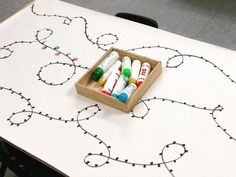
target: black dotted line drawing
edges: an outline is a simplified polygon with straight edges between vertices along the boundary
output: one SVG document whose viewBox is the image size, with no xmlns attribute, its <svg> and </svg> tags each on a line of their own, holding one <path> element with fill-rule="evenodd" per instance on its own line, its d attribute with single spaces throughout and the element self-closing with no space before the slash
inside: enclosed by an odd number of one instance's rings
<svg viewBox="0 0 236 177">
<path fill-rule="evenodd" d="M 53 15 L 49 14 L 41 14 L 35 11 L 35 8 L 34 3 L 31 7 L 31 11 L 34 15 L 42 17 L 49 17 L 47 18 L 53 17 L 60 18 L 64 20 L 62 24 L 69 25 L 74 21 L 72 20 L 80 19 L 84 22 L 85 26 L 84 27 L 84 32 L 85 36 L 90 43 L 97 46 L 99 50 L 100 49 L 105 51 L 109 50 L 105 48 L 104 47 L 112 45 L 118 42 L 118 40 L 119 40 L 117 35 L 110 33 L 106 33 L 99 36 L 94 40 L 91 38 L 90 37 L 88 33 L 88 24 L 87 19 L 82 16 L 76 16 L 72 17 L 60 15 L 54 14 Z M 106 43 L 104 43 L 100 42 L 103 37 L 108 37 L 112 39 L 112 40 Z"/>
<path fill-rule="evenodd" d="M 144 104 L 144 109 L 145 107 L 146 111 L 143 115 L 140 116 L 135 114 L 135 108 L 132 112 L 131 110 L 132 116 L 133 118 L 137 118 L 144 119 L 148 114 L 150 110 L 150 108 L 148 106 L 147 102 L 155 100 L 160 101 L 167 101 L 167 102 L 180 104 L 190 107 L 197 109 L 211 111 L 215 110 L 213 109 L 212 109 L 204 107 L 197 106 L 193 104 L 189 104 L 185 102 L 182 102 L 170 99 L 165 98 L 151 97 L 153 98 L 149 98 L 140 100 L 136 106 L 137 106 L 142 103 Z"/>
<path fill-rule="evenodd" d="M 158 162 L 142 163 L 132 162 L 127 159 L 122 159 L 118 157 L 113 157 L 105 155 L 102 153 L 87 153 L 89 154 L 85 157 L 84 162 L 85 163 L 89 166 L 92 167 L 98 167 L 102 166 L 106 164 L 109 164 L 109 160 L 133 166 L 133 167 L 137 167 L 139 166 L 144 168 L 149 167 L 160 167 L 164 165 L 164 166 L 173 177 L 174 177 L 173 170 L 169 168 L 167 164 L 171 163 L 175 163 L 187 153 L 188 151 L 185 146 L 185 144 L 180 144 L 175 141 L 171 143 L 170 143 L 163 147 L 162 151 L 159 154 L 160 158 L 161 156 L 161 160 L 162 161 Z M 178 146 L 182 148 L 182 153 L 179 154 L 179 156 L 173 159 L 167 161 L 166 159 L 165 161 L 165 150 L 171 146 L 176 147 Z M 106 161 L 102 164 L 91 164 L 91 161 L 87 160 L 87 158 L 91 158 L 92 157 L 102 157 L 106 159 Z M 109 153 L 110 155 L 110 151 L 111 147 L 109 145 L 108 147 Z"/>
<path fill-rule="evenodd" d="M 54 14 L 55 15 L 41 14 L 37 13 L 34 9 L 34 3 L 31 7 L 31 10 L 34 15 L 44 17 L 56 17 L 64 19 L 63 24 L 70 25 L 72 21 L 72 18 L 60 15 Z"/>
<path fill-rule="evenodd" d="M 58 62 L 51 62 L 40 68 L 39 72 L 37 73 L 38 79 L 39 80 L 46 84 L 51 86 L 55 86 L 62 85 L 69 81 L 76 73 L 76 69 L 79 68 L 84 69 L 88 69 L 88 67 L 87 66 L 77 65 L 75 63 L 73 59 L 73 58 L 70 57 L 69 53 L 67 53 L 60 51 L 58 46 L 54 47 L 52 47 L 46 44 L 47 43 L 43 40 L 40 40 L 39 35 L 40 33 L 44 31 L 49 32 L 49 36 L 51 36 L 53 33 L 54 32 L 50 29 L 45 28 L 45 29 L 38 30 L 35 36 L 36 37 L 36 41 L 43 46 L 42 49 L 47 49 L 47 48 L 52 50 L 52 51 L 56 52 L 56 55 L 62 55 L 72 63 Z M 41 75 L 44 69 L 53 65 L 61 65 L 65 66 L 66 65 L 70 67 L 72 67 L 72 72 L 71 74 L 66 80 L 59 83 L 57 83 L 47 82 L 45 78 L 44 80 Z"/>
<path fill-rule="evenodd" d="M 155 45 L 151 46 L 145 46 L 129 49 L 125 50 L 128 51 L 134 51 L 144 49 L 151 49 L 155 48 L 169 50 L 177 53 L 178 54 L 171 56 L 173 57 L 168 58 L 167 62 L 166 63 L 166 68 L 177 68 L 183 64 L 184 64 L 184 60 L 186 57 L 198 59 L 213 66 L 216 69 L 222 73 L 225 77 L 231 81 L 231 82 L 236 83 L 236 81 L 230 77 L 230 75 L 224 72 L 224 70 L 215 64 L 211 61 L 207 59 L 202 56 L 193 55 L 187 54 L 182 54 L 177 50 L 167 47 L 158 45 Z M 180 60 L 174 64 L 170 64 L 170 62 L 178 58 L 179 56 L 180 58 Z"/>
<path fill-rule="evenodd" d="M 34 114 L 37 114 L 49 119 L 50 120 L 54 120 L 61 121 L 66 123 L 71 122 L 76 122 L 79 124 L 80 121 L 88 120 L 94 116 L 101 110 L 97 103 L 94 105 L 88 106 L 79 111 L 76 118 L 66 119 L 64 119 L 61 117 L 58 118 L 50 116 L 49 114 L 45 114 L 40 111 L 38 111 L 38 112 L 34 110 L 35 108 L 32 104 L 30 98 L 26 98 L 22 93 L 23 92 L 18 92 L 12 89 L 13 88 L 8 88 L 1 86 L 0 85 L 0 90 L 1 92 L 6 91 L 12 95 L 14 95 L 18 97 L 18 99 L 25 101 L 28 108 L 17 112 L 13 112 L 9 118 L 7 118 L 7 122 L 8 120 L 12 126 L 18 126 L 27 122 L 31 119 Z M 92 108 L 96 108 L 96 110 L 91 116 L 84 118 L 80 119 L 79 114 L 80 116 L 81 112 L 88 110 Z M 22 113 L 26 113 L 29 115 L 25 116 L 28 118 L 26 118 L 21 121 L 17 120 L 17 122 L 14 121 L 14 117 Z"/>
<path fill-rule="evenodd" d="M 61 83 L 57 83 L 53 84 L 54 83 L 49 83 L 44 80 L 39 76 L 42 71 L 44 68 L 54 64 L 68 65 L 72 67 L 73 67 L 74 71 L 73 74 L 67 79 L 69 80 L 72 78 L 75 73 L 76 67 L 82 68 L 84 69 L 88 69 L 88 67 L 79 65 L 75 65 L 75 64 L 72 58 L 68 55 L 54 48 L 47 45 L 43 42 L 53 34 L 53 30 L 49 29 L 46 28 L 41 30 L 37 31 L 36 38 L 36 40 L 32 41 L 16 41 L 0 48 L 0 52 L 6 51 L 4 52 L 8 54 L 1 56 L 0 54 L 0 59 L 5 59 L 11 56 L 14 51 L 9 48 L 13 45 L 18 44 L 24 44 L 22 43 L 31 44 L 37 42 L 38 42 L 46 48 L 51 48 L 49 49 L 53 50 L 59 54 L 61 54 L 68 58 L 72 63 L 71 64 L 59 62 L 51 63 L 42 67 L 37 75 L 42 82 L 49 85 L 53 85 L 57 86 L 58 85 L 62 85 L 68 81 L 65 81 Z M 184 58 L 186 57 L 198 59 L 210 64 L 211 65 L 219 71 L 227 78 L 231 81 L 231 82 L 236 83 L 236 81 L 230 77 L 230 75 L 224 72 L 224 70 L 219 67 L 211 61 L 201 56 L 192 55 L 186 54 L 182 54 L 177 50 L 171 48 L 158 45 L 153 45 L 155 46 L 144 46 L 125 50 L 128 51 L 134 51 L 142 49 L 148 49 L 159 48 L 168 50 L 176 52 L 178 54 L 169 58 L 166 63 L 166 68 L 177 68 L 183 64 L 184 62 Z M 100 37 L 103 37 L 107 35 L 111 35 L 111 33 L 108 34 L 104 34 L 97 38 L 97 42 L 94 43 L 89 37 L 88 39 L 89 41 L 99 46 L 102 45 L 111 45 L 115 43 L 99 44 Z M 45 37 L 41 39 L 38 36 L 39 33 L 44 30 L 49 31 L 50 31 L 50 35 Z M 170 61 L 174 60 L 175 59 L 179 57 L 181 57 L 181 60 L 175 65 L 170 65 Z M 118 41 L 118 38 L 115 34 L 116 38 L 116 41 Z M 108 49 L 104 49 L 102 50 L 106 50 Z M 101 48 L 103 47 L 98 47 Z"/>
<path fill-rule="evenodd" d="M 1 52 L 0 56 L 0 60 L 6 59 L 10 57 L 13 53 L 14 51 L 10 49 L 10 47 L 15 45 L 18 44 L 30 44 L 38 42 L 35 40 L 31 40 L 33 41 L 16 41 L 14 42 L 1 47 L 0 48 L 0 54 Z M 41 40 L 45 40 L 48 38 L 46 37 Z"/>
<path fill-rule="evenodd" d="M 236 141 L 236 138 L 235 138 L 228 133 L 226 128 L 223 128 L 217 121 L 217 117 L 214 115 L 216 111 L 223 111 L 224 108 L 220 105 L 219 105 L 214 109 L 213 109 L 211 113 L 210 113 L 214 122 L 216 123 L 218 129 L 219 128 L 226 136 L 230 137 L 228 138 L 234 141 Z"/>
<path fill-rule="evenodd" d="M 24 110 L 12 113 L 12 115 L 6 120 L 9 121 L 11 125 L 15 125 L 18 126 L 27 122 L 30 119 L 23 119 L 25 120 L 20 123 L 16 122 L 14 122 L 13 117 L 23 113 L 29 113 L 30 117 L 30 118 L 34 115 L 39 115 L 43 117 L 48 119 L 49 120 L 53 120 L 60 121 L 65 123 L 76 122 L 79 124 L 79 122 L 83 121 L 88 120 L 97 114 L 101 110 L 97 104 L 93 105 L 91 105 L 86 107 L 79 111 L 76 118 L 65 119 L 61 117 L 54 117 L 49 115 L 49 114 L 41 112 L 42 111 L 33 111 L 34 107 L 30 110 Z M 97 110 L 91 115 L 87 117 L 80 119 L 79 116 L 81 112 L 86 111 L 92 108 L 96 108 Z"/>
<path fill-rule="evenodd" d="M 31 118 L 33 114 L 38 114 L 48 118 L 50 120 L 56 120 L 61 121 L 66 123 L 71 122 L 76 122 L 78 123 L 78 127 L 86 134 L 90 135 L 90 136 L 95 138 L 99 143 L 99 144 L 103 144 L 106 147 L 107 151 L 107 156 L 102 153 L 96 154 L 98 153 L 89 153 L 84 159 L 84 163 L 91 167 L 100 167 L 106 164 L 109 164 L 110 159 L 111 160 L 116 161 L 122 163 L 129 164 L 133 166 L 141 166 L 145 168 L 149 166 L 156 166 L 160 167 L 163 164 L 168 171 L 173 177 L 173 170 L 168 167 L 167 164 L 173 162 L 175 162 L 184 155 L 187 151 L 183 145 L 184 153 L 181 154 L 179 158 L 169 161 L 166 162 L 163 155 L 164 149 L 174 144 L 178 145 L 182 145 L 178 143 L 169 144 L 165 146 L 160 154 L 161 156 L 162 162 L 150 162 L 150 164 L 140 163 L 130 162 L 128 159 L 122 160 L 118 157 L 114 158 L 110 156 L 111 152 L 110 153 L 111 146 L 109 146 L 96 135 L 94 135 L 83 128 L 79 122 L 78 117 L 77 115 L 77 119 L 72 118 L 69 120 L 61 118 L 62 117 L 57 118 L 47 115 L 49 114 L 44 114 L 40 112 L 33 111 L 34 107 L 32 106 L 31 106 L 32 110 L 30 111 L 24 110 L 17 112 L 13 113 L 8 120 L 11 124 L 11 125 L 15 125 L 18 126 L 26 122 Z M 216 107 L 215 109 L 211 109 L 204 107 L 200 107 L 186 103 L 187 102 L 181 102 L 173 100 L 153 97 L 154 98 L 142 100 L 138 104 L 143 103 L 147 109 L 146 113 L 144 115 L 140 116 L 136 116 L 134 112 L 132 112 L 132 117 L 136 118 L 140 118 L 142 119 L 149 113 L 150 109 L 147 104 L 146 102 L 150 101 L 154 99 L 158 99 L 164 101 L 168 101 L 174 103 L 182 104 L 191 107 L 198 109 L 210 111 L 212 111 L 212 116 L 216 110 L 217 111 L 221 110 L 221 106 Z M 12 121 L 12 117 L 16 115 L 23 113 L 29 113 L 28 118 L 23 121 L 19 123 L 16 123 Z M 89 161 L 88 159 L 95 156 L 99 156 L 107 159 L 101 164 L 91 164 L 91 160 Z M 59 50 L 49 46 L 37 38 L 37 40 L 43 47 L 48 48 L 57 52 L 59 52 L 64 55 L 67 55 L 64 53 L 59 51 Z M 235 138 L 234 138 L 227 133 L 226 129 L 225 129 L 216 122 L 216 118 L 213 116 L 213 118 L 219 128 L 223 131 L 230 137 L 228 138 L 235 140 Z M 51 63 L 47 65 L 56 64 L 60 64 L 81 67 L 80 65 L 76 66 L 72 60 L 72 58 L 68 58 L 73 62 L 73 64 L 63 63 Z M 13 91 L 12 89 L 9 89 L 2 87 L 0 89 L 5 89 L 17 94 L 18 92 Z M 28 98 L 27 100 L 24 96 L 22 99 L 24 99 L 28 101 L 30 106 L 31 105 Z M 85 118 L 82 120 L 89 120 L 89 118 Z M 82 111 L 86 109 L 90 107 L 85 107 Z M 50 29 L 46 29 L 47 31 L 51 31 L 52 34 L 52 32 Z M 40 69 L 40 73 L 42 71 L 43 67 Z M 37 36 L 40 31 L 38 31 L 36 36 Z M 140 49 L 142 48 L 138 48 L 136 49 Z M 51 85 L 50 83 L 47 84 Z M 86 69 L 85 66 L 84 69 Z M 144 48 L 146 47 L 141 47 Z M 147 47 L 150 48 L 152 47 Z M 172 50 L 174 49 L 169 49 Z M 95 112 L 94 115 L 96 114 Z"/>
<path fill-rule="evenodd" d="M 76 66 L 72 59 L 69 56 L 62 52 L 58 51 L 58 54 L 62 54 L 61 53 L 71 60 L 73 62 L 70 64 L 59 62 L 51 63 L 41 67 L 37 75 L 39 80 L 45 83 L 46 84 L 54 86 L 62 85 L 71 79 L 75 73 L 76 69 L 76 67 L 85 68 L 87 67 L 79 66 L 81 65 Z M 55 17 L 64 19 L 64 24 L 70 25 L 74 18 L 75 19 L 80 19 L 84 20 L 85 28 L 84 32 L 87 39 L 89 41 L 93 44 L 98 46 L 98 48 L 104 50 L 104 51 L 108 50 L 102 47 L 107 46 L 115 44 L 118 40 L 118 39 L 117 35 L 116 35 L 109 33 L 102 34 L 101 36 L 97 37 L 96 41 L 92 40 L 89 36 L 87 31 L 88 27 L 88 23 L 86 19 L 84 17 L 80 16 L 76 16 L 72 17 L 54 14 L 55 15 L 45 14 L 40 14 L 36 12 L 34 8 L 34 3 L 31 7 L 31 11 L 34 15 L 44 17 Z M 155 46 L 144 46 L 131 49 L 127 49 L 126 51 L 134 51 L 142 49 L 160 48 L 176 52 L 178 54 L 169 58 L 167 62 L 166 63 L 166 68 L 176 68 L 183 64 L 184 62 L 184 57 L 188 56 L 189 57 L 194 57 L 202 60 L 211 64 L 212 65 L 221 72 L 234 83 L 236 82 L 227 74 L 225 72 L 212 62 L 202 57 L 201 57 L 194 55 L 182 54 L 177 50 L 171 48 L 158 45 L 153 45 Z M 47 82 L 46 80 L 42 78 L 40 74 L 46 67 L 50 66 L 53 65 L 67 65 L 73 68 L 73 71 L 71 75 L 65 81 L 58 83 Z M 15 43 L 12 43 L 2 48 L 0 48 L 0 50 L 6 50 L 8 54 L 2 57 L 0 55 L 0 59 L 9 57 L 12 53 L 13 51 L 8 48 L 8 47 Z M 110 36 L 114 37 L 115 40 L 111 42 L 105 43 L 101 43 L 100 41 L 102 37 L 107 37 L 105 36 Z M 55 49 L 45 44 L 38 39 L 38 33 L 42 30 L 38 31 L 37 32 L 37 36 L 36 34 L 37 41 L 41 43 L 45 48 L 49 48 L 56 51 Z M 170 65 L 169 62 L 181 56 L 181 60 L 175 65 Z M 19 42 L 14 42 L 17 43 L 31 43 L 36 41 L 18 41 Z M 44 29 L 50 31 L 52 33 L 48 35 L 50 36 L 43 38 L 46 39 L 53 34 L 51 29 Z"/>
<path fill-rule="evenodd" d="M 102 152 L 100 153 L 89 153 L 84 159 L 84 163 L 90 167 L 100 167 L 104 165 L 109 164 L 110 160 L 129 165 L 136 166 L 140 166 L 144 168 L 154 166 L 160 167 L 163 166 L 167 169 L 171 176 L 174 176 L 173 171 L 168 165 L 170 163 L 174 163 L 178 160 L 184 155 L 188 152 L 184 144 L 174 142 L 164 146 L 160 154 L 161 160 L 160 162 L 140 163 L 131 162 L 130 160 L 111 157 L 111 146 L 107 145 L 103 140 L 96 135 L 89 132 L 82 126 L 80 122 L 88 120 L 97 114 L 101 110 L 97 104 L 86 107 L 79 111 L 76 118 L 66 119 L 59 117 L 58 118 L 50 116 L 49 114 L 45 114 L 39 111 L 34 111 L 35 107 L 31 105 L 29 98 L 22 96 L 22 93 L 14 91 L 10 88 L 0 87 L 0 91 L 3 90 L 8 91 L 18 96 L 24 100 L 28 103 L 29 109 L 25 109 L 14 113 L 7 119 L 13 127 L 13 125 L 18 126 L 25 123 L 30 120 L 33 115 L 36 114 L 40 115 L 45 118 L 52 120 L 60 121 L 66 123 L 72 122 L 76 122 L 78 127 L 82 130 L 84 134 L 88 135 L 96 140 L 107 149 L 107 153 Z M 0 59 L 5 59 L 11 56 L 14 51 L 9 48 L 13 45 L 18 44 L 29 44 L 37 42 L 41 44 L 44 48 L 48 48 L 66 57 L 72 63 L 58 62 L 50 63 L 40 68 L 40 69 L 37 75 L 39 80 L 46 84 L 51 86 L 55 86 L 62 85 L 67 82 L 73 77 L 76 72 L 76 68 L 88 69 L 86 66 L 76 65 L 72 58 L 68 55 L 54 47 L 48 45 L 43 41 L 53 34 L 53 30 L 44 28 L 44 29 L 37 31 L 36 37 L 36 41 L 17 41 L 2 47 L 0 50 L 1 51 L 7 54 L 0 56 Z M 67 25 L 71 24 L 73 20 L 78 19 L 83 19 L 85 26 L 84 33 L 88 41 L 100 49 L 105 51 L 107 50 L 105 47 L 115 44 L 119 40 L 118 36 L 111 33 L 106 33 L 99 36 L 94 41 L 88 34 L 88 22 L 84 17 L 80 16 L 74 17 L 70 17 L 58 15 L 54 15 L 40 14 L 34 11 L 34 4 L 31 8 L 32 13 L 38 16 L 49 17 L 55 17 L 64 19 L 63 24 Z M 177 50 L 172 49 L 167 47 L 157 45 L 155 46 L 144 46 L 126 50 L 129 51 L 134 51 L 142 49 L 160 48 L 173 51 L 178 54 L 168 59 L 166 63 L 166 68 L 177 68 L 184 63 L 184 58 L 187 57 L 199 59 L 211 65 L 222 73 L 226 77 L 231 80 L 234 84 L 235 82 L 232 78 L 216 65 L 212 62 L 202 57 L 196 56 L 194 55 L 182 54 Z M 221 130 L 232 140 L 236 141 L 236 139 L 229 134 L 226 129 L 221 126 L 217 121 L 217 117 L 213 114 L 217 111 L 222 111 L 223 107 L 219 105 L 213 109 L 198 106 L 189 104 L 185 102 L 182 102 L 169 99 L 153 97 L 153 98 L 141 100 L 138 104 L 144 104 L 146 109 L 146 113 L 140 116 L 136 115 L 134 110 L 131 117 L 144 119 L 148 114 L 150 110 L 147 102 L 154 100 L 165 101 L 180 104 L 200 110 L 211 111 L 210 113 L 213 119 L 217 126 Z M 54 83 L 48 82 L 41 77 L 41 72 L 42 73 L 44 69 L 52 65 L 65 65 L 71 67 L 73 71 L 71 75 L 64 81 L 60 83 Z M 182 147 L 183 152 L 175 159 L 170 160 L 166 161 L 164 156 L 166 148 L 172 147 L 176 147 L 178 146 Z M 79 116 L 82 112 L 87 110 L 91 108 L 98 108 L 90 117 L 80 118 Z M 28 113 L 27 118 L 20 122 L 14 122 L 13 117 L 23 113 Z M 93 163 L 91 159 L 94 157 L 102 157 L 105 159 L 103 163 L 99 164 Z M 50 35 L 44 38 L 39 39 L 39 33 L 44 30 L 48 31 Z M 110 42 L 104 43 L 100 42 L 103 37 L 111 37 L 113 40 Z M 171 65 L 170 62 L 179 57 L 182 59 L 175 65 Z"/>
<path fill-rule="evenodd" d="M 31 100 L 30 98 L 26 98 L 21 92 L 14 91 L 12 88 L 8 88 L 0 86 L 0 91 L 6 91 L 13 95 L 17 96 L 20 99 L 26 102 L 26 104 L 29 110 L 30 110 L 28 115 L 27 116 L 23 121 L 15 123 L 16 122 L 12 121 L 13 116 L 17 115 L 18 114 L 20 113 L 12 113 L 12 115 L 6 120 L 9 121 L 11 125 L 14 125 L 19 126 L 19 125 L 24 123 L 30 120 L 33 114 L 33 109 L 36 107 L 32 106 L 32 105 L 30 101 Z M 21 111 L 19 112 L 25 112 L 25 110 Z"/>
<path fill-rule="evenodd" d="M 168 63 L 172 60 L 177 59 L 175 58 L 181 57 L 182 59 L 182 63 L 181 61 L 178 65 L 174 66 L 171 67 L 173 68 L 177 68 L 184 63 L 184 60 L 183 60 L 185 57 L 189 57 L 191 59 L 196 58 L 194 59 L 198 59 L 213 66 L 213 67 L 219 71 L 228 79 L 233 83 L 234 83 L 235 85 L 236 81 L 231 78 L 229 74 L 225 73 L 224 70 L 219 67 L 211 61 L 207 59 L 202 56 L 191 55 L 187 54 L 178 54 L 180 55 L 175 55 L 172 57 L 168 59 L 167 63 Z M 167 69 L 169 67 L 170 69 L 170 66 L 167 65 Z"/>
<path fill-rule="evenodd" d="M 81 124 L 80 122 L 89 120 L 97 114 L 101 110 L 98 104 L 88 106 L 84 108 L 77 112 L 77 114 L 76 118 L 64 119 L 66 118 L 58 117 L 54 117 L 46 113 L 44 113 L 40 111 L 34 111 L 35 107 L 31 105 L 30 99 L 22 95 L 22 93 L 14 91 L 12 88 L 0 87 L 0 91 L 7 91 L 18 96 L 21 99 L 25 100 L 30 109 L 29 110 L 25 109 L 22 110 L 17 112 L 13 112 L 9 118 L 6 120 L 9 121 L 11 126 L 17 126 L 17 127 L 27 122 L 31 119 L 33 115 L 39 115 L 43 118 L 45 118 L 49 120 L 53 120 L 62 122 L 67 123 L 73 123 L 73 122 L 77 123 L 77 127 L 84 132 L 83 133 L 83 134 L 88 135 L 93 138 L 97 140 L 99 144 L 104 146 L 107 150 L 107 154 L 104 154 L 104 152 L 98 153 L 88 153 L 88 155 L 86 155 L 84 159 L 84 163 L 90 167 L 101 167 L 106 164 L 110 164 L 109 163 L 110 160 L 126 164 L 134 166 L 132 167 L 139 166 L 140 166 L 144 168 L 148 167 L 155 166 L 159 167 L 164 166 L 173 177 L 173 170 L 168 167 L 169 162 L 170 163 L 174 163 L 181 158 L 184 154 L 188 152 L 188 151 L 185 146 L 185 144 L 176 143 L 175 141 L 164 146 L 162 150 L 159 154 L 161 158 L 161 162 L 140 163 L 132 162 L 127 159 L 122 160 L 121 158 L 117 157 L 111 157 L 111 146 L 107 145 L 104 141 L 95 134 L 93 134 L 85 129 Z M 174 159 L 170 160 L 165 160 L 165 152 L 166 148 L 177 146 L 178 146 L 182 147 L 182 152 L 179 156 Z M 15 122 L 13 117 L 25 113 L 28 115 L 20 122 Z M 95 157 L 100 157 L 105 158 L 104 162 L 100 163 L 101 164 L 96 163 L 92 164 L 92 158 L 97 158 Z M 81 113 L 85 111 L 88 111 L 90 109 L 95 109 L 92 114 L 87 116 L 88 117 L 80 117 Z"/>
<path fill-rule="evenodd" d="M 50 49 L 57 53 L 55 54 L 58 55 L 62 55 L 67 59 L 68 59 L 70 63 L 60 62 L 51 62 L 40 68 L 37 74 L 38 80 L 39 80 L 46 84 L 51 86 L 55 86 L 62 85 L 69 81 L 76 73 L 76 69 L 79 68 L 84 69 L 88 69 L 88 66 L 76 65 L 74 61 L 75 58 L 71 58 L 70 55 L 70 53 L 65 53 L 59 50 L 59 47 L 52 47 L 46 44 L 46 40 L 53 34 L 53 31 L 51 29 L 43 28 L 45 29 L 38 30 L 35 36 L 36 39 L 31 41 L 16 41 L 7 45 L 6 45 L 1 48 L 0 49 L 0 54 L 3 54 L 3 56 L 0 55 L 0 59 L 5 59 L 11 56 L 14 51 L 9 48 L 10 47 L 16 44 L 25 44 L 40 43 L 38 44 L 42 45 L 42 49 Z M 41 75 L 44 69 L 53 65 L 59 65 L 68 66 L 72 68 L 72 72 L 71 74 L 66 80 L 59 83 L 57 83 L 47 82 L 47 80 L 42 78 Z M 42 38 L 38 37 L 41 32 L 47 32 L 48 34 L 48 35 Z"/>
<path fill-rule="evenodd" d="M 42 49 L 47 49 L 47 48 L 52 50 L 57 53 L 54 55 L 58 55 L 56 56 L 62 55 L 67 59 L 71 62 L 70 63 L 60 62 L 51 62 L 41 67 L 37 74 L 38 80 L 42 81 L 45 84 L 52 86 L 57 86 L 62 85 L 68 82 L 76 73 L 76 69 L 78 68 L 85 69 L 90 69 L 86 66 L 78 65 L 76 65 L 74 61 L 75 61 L 74 58 L 71 58 L 69 53 L 66 53 L 59 50 L 59 46 L 54 47 L 47 45 L 46 39 L 47 40 L 53 33 L 54 32 L 50 29 L 46 28 L 42 29 L 37 31 L 35 36 L 36 40 L 32 41 L 17 41 L 13 43 L 7 45 L 0 48 L 0 52 L 5 53 L 7 53 L 2 56 L 0 54 L 0 59 L 5 59 L 11 56 L 13 52 L 9 47 L 16 44 L 20 44 L 24 43 L 31 44 L 36 42 L 42 45 Z M 68 66 L 72 68 L 71 73 L 67 78 L 67 79 L 61 82 L 57 83 L 49 82 L 45 79 L 43 79 L 41 75 L 44 69 L 53 65 L 59 65 Z M 108 50 L 107 49 L 103 49 L 101 46 L 111 45 L 114 43 L 112 42 L 104 43 L 100 43 L 100 39 L 105 36 L 109 36 L 113 34 L 109 33 L 110 34 L 104 34 L 98 37 L 96 42 L 95 43 L 89 38 L 86 30 L 86 36 L 89 41 L 92 42 L 97 45 L 98 45 L 98 47 L 104 50 Z M 41 38 L 40 39 L 39 34 L 43 32 L 48 32 L 48 35 L 45 37 Z M 118 38 L 115 34 L 116 41 L 118 41 Z"/>
<path fill-rule="evenodd" d="M 169 60 L 170 60 L 169 58 L 167 62 L 166 63 L 166 68 L 176 68 L 182 64 L 183 64 L 184 58 L 182 54 L 177 50 L 167 47 L 158 45 L 153 45 L 151 46 L 145 46 L 129 49 L 125 50 L 128 51 L 133 51 L 145 49 L 163 49 L 175 52 L 177 55 L 175 55 L 172 57 L 171 58 L 179 56 L 181 57 L 180 63 L 179 61 L 178 64 L 173 66 L 169 65 Z"/>
<path fill-rule="evenodd" d="M 202 107 L 192 104 L 191 104 L 184 102 L 174 100 L 165 98 L 152 97 L 152 98 L 141 99 L 136 106 L 140 105 L 138 104 L 142 104 L 145 105 L 141 108 L 147 110 L 141 115 L 137 115 L 135 112 L 135 107 L 131 112 L 131 117 L 134 118 L 143 119 L 149 114 L 150 108 L 147 102 L 157 100 L 155 101 L 160 101 L 164 102 L 165 101 L 170 103 L 174 103 L 190 107 L 196 109 L 207 111 L 210 111 L 210 115 L 211 114 L 213 119 L 217 126 L 219 128 L 231 139 L 235 141 L 236 141 L 236 139 L 227 132 L 227 129 L 224 128 L 217 122 L 216 117 L 214 114 L 216 111 L 222 111 L 223 109 L 224 108 L 220 105 L 219 105 L 212 109 L 213 108 Z"/>
</svg>

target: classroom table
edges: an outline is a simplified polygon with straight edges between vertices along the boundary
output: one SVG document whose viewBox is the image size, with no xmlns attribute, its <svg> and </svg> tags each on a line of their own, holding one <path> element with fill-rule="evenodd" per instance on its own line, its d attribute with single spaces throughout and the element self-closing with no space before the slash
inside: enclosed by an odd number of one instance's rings
<svg viewBox="0 0 236 177">
<path fill-rule="evenodd" d="M 236 121 L 235 117 L 236 83 L 236 52 L 231 50 L 191 39 L 159 29 L 154 28 L 59 1 L 55 0 L 37 0 L 0 24 L 0 136 L 17 147 L 46 163 L 66 175 L 73 177 L 125 177 L 129 176 L 141 177 L 145 176 L 152 177 L 156 176 L 167 177 L 171 176 L 180 177 L 235 177 L 236 151 Z M 162 61 L 162 73 L 130 113 L 124 113 L 77 94 L 75 88 L 75 84 L 79 79 L 110 47 L 114 47 Z"/>
</svg>

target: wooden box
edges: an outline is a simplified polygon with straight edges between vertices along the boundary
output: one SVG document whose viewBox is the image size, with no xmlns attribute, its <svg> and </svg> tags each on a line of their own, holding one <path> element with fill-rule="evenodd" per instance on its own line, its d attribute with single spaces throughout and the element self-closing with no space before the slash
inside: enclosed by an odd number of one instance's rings
<svg viewBox="0 0 236 177">
<path fill-rule="evenodd" d="M 82 77 L 77 81 L 75 85 L 76 87 L 77 93 L 86 97 L 94 100 L 124 112 L 130 112 L 138 102 L 160 74 L 162 70 L 162 66 L 160 61 L 155 60 L 142 56 L 122 50 L 115 48 L 110 48 Z M 124 56 L 128 56 L 133 60 L 137 59 L 143 62 L 141 63 L 146 62 L 150 63 L 151 67 L 151 71 L 148 76 L 140 87 L 137 88 L 131 96 L 126 102 L 122 102 L 117 99 L 116 99 L 111 96 L 101 93 L 101 88 L 96 81 L 91 80 L 91 75 L 96 68 L 108 54 L 113 51 L 117 51 L 118 52 L 120 56 L 120 61 Z"/>
</svg>

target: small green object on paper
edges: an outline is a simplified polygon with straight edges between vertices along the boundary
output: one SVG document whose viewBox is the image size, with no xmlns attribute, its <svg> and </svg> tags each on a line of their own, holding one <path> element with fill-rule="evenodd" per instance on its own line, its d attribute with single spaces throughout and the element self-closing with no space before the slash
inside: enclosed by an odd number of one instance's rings
<svg viewBox="0 0 236 177">
<path fill-rule="evenodd" d="M 61 47 L 57 46 L 53 48 L 55 49 L 53 50 L 57 50 Z"/>
<path fill-rule="evenodd" d="M 47 48 L 47 46 L 43 46 L 42 48 L 43 50 Z"/>
</svg>

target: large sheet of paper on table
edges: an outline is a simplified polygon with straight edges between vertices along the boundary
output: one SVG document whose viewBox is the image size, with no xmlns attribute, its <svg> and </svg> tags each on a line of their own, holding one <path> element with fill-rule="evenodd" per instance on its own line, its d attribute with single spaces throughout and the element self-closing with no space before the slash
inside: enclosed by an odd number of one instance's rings
<svg viewBox="0 0 236 177">
<path fill-rule="evenodd" d="M 70 176 L 97 177 L 125 177 L 130 176 L 141 177 L 145 176 L 152 177 L 156 176 L 167 177 L 171 176 L 182 177 L 235 177 L 236 151 L 236 121 L 235 116 L 236 82 L 236 52 L 219 47 L 186 38 L 167 32 L 72 5 L 59 1 L 40 0 L 21 11 L 0 25 L 0 135 L 12 143 Z M 74 87 L 75 83 L 99 58 L 109 47 L 116 47 L 162 61 L 163 65 L 163 72 L 132 112 L 128 114 L 117 111 L 101 104 L 77 95 Z"/>
</svg>

